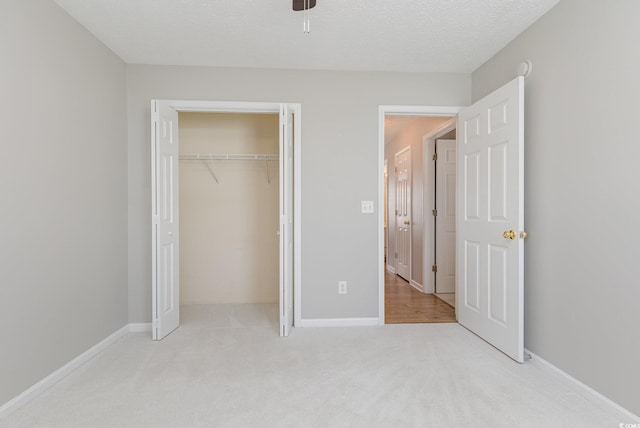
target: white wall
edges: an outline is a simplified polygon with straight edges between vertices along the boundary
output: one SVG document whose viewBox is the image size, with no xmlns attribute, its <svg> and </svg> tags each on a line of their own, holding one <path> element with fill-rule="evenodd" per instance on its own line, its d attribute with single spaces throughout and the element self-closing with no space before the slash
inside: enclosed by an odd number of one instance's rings
<svg viewBox="0 0 640 428">
<path fill-rule="evenodd" d="M 425 184 L 423 162 L 424 158 L 423 137 L 433 131 L 439 126 L 451 119 L 447 117 L 416 117 L 412 122 L 390 141 L 385 144 L 385 157 L 388 161 L 389 169 L 389 209 L 388 213 L 389 225 L 389 256 L 394 255 L 396 243 L 394 230 L 395 222 L 395 188 L 396 184 L 395 175 L 395 154 L 407 147 L 411 147 L 412 161 L 412 185 L 411 198 L 412 202 L 411 259 L 411 280 L 424 287 L 424 256 L 425 218 L 424 213 L 430 211 L 433 204 L 428 201 L 424 201 Z M 388 257 L 388 263 L 395 267 L 395 261 L 393 257 Z M 432 185 L 434 181 L 427 179 Z"/>
<path fill-rule="evenodd" d="M 531 350 L 635 413 L 640 414 L 640 371 L 638 363 L 640 352 L 640 285 L 640 268 L 636 229 L 640 210 L 638 116 L 640 53 L 638 49 L 640 2 L 633 0 L 618 0 L 610 2 L 562 0 L 556 7 L 473 74 L 473 95 L 476 100 L 511 79 L 517 64 L 525 58 L 533 61 L 533 73 L 526 82 L 525 121 L 525 220 L 529 235 L 525 247 L 525 344 Z"/>
<path fill-rule="evenodd" d="M 127 268 L 126 69 L 125 64 L 50 0 L 3 0 L 0 5 L 0 120 L 2 131 L 0 165 L 0 222 L 3 226 L 0 261 L 0 406 L 126 324 L 127 320 Z"/>
<path fill-rule="evenodd" d="M 179 166 L 180 242 L 180 303 L 185 304 L 277 303 L 279 298 L 279 240 L 277 235 L 279 210 L 279 161 L 269 161 L 266 167 L 264 161 L 214 161 L 212 168 L 219 182 L 214 179 L 204 161 L 181 161 Z M 179 113 L 179 154 L 242 154 L 279 154 L 279 114 Z M 267 166 L 270 182 L 267 177 Z"/>
<path fill-rule="evenodd" d="M 307 319 L 361 317 L 378 317 L 378 287 L 377 216 L 360 214 L 360 200 L 375 200 L 377 213 L 383 201 L 377 201 L 378 183 L 378 105 L 467 105 L 470 98 L 470 76 L 466 74 L 420 74 L 270 70 L 130 65 L 128 70 L 129 139 L 129 289 L 131 322 L 150 322 L 151 314 L 150 272 L 150 169 L 149 100 L 153 98 L 164 99 L 198 99 L 240 101 L 297 102 L 302 104 L 302 311 L 302 317 Z M 337 295 L 337 280 L 349 280 L 349 295 Z"/>
</svg>

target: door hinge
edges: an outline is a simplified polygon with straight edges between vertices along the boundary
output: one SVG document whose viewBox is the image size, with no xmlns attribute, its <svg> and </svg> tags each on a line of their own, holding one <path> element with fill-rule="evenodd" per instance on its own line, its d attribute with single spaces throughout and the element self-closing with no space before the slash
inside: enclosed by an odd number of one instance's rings
<svg viewBox="0 0 640 428">
<path fill-rule="evenodd" d="M 434 153 L 432 158 L 435 162 L 436 161 L 438 160 L 438 156 L 437 153 Z"/>
<path fill-rule="evenodd" d="M 397 257 L 397 252 L 395 252 L 395 257 L 397 260 L 398 255 Z"/>
<path fill-rule="evenodd" d="M 432 272 L 437 272 L 437 265 L 433 265 L 432 268 Z"/>
<path fill-rule="evenodd" d="M 432 209 L 432 214 L 434 217 L 438 215 L 437 210 L 438 209 L 434 209 L 433 211 Z"/>
<path fill-rule="evenodd" d="M 396 208 L 395 213 L 396 217 L 398 215 L 398 211 Z"/>
<path fill-rule="evenodd" d="M 157 329 L 159 324 L 159 323 L 158 319 L 156 319 L 152 321 L 152 328 Z"/>
<path fill-rule="evenodd" d="M 396 168 L 395 166 L 394 170 L 397 174 L 398 171 L 397 166 Z"/>
</svg>

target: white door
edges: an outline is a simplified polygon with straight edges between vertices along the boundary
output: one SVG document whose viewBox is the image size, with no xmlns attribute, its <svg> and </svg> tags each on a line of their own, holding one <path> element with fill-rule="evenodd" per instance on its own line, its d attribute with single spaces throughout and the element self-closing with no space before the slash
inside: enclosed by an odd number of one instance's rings
<svg viewBox="0 0 640 428">
<path fill-rule="evenodd" d="M 395 155 L 396 198 L 396 218 L 395 235 L 396 249 L 395 253 L 396 259 L 396 274 L 409 281 L 410 280 L 411 260 L 411 148 L 407 147 Z"/>
<path fill-rule="evenodd" d="M 280 113 L 280 230 L 280 336 L 288 336 L 293 325 L 293 280 L 294 276 L 293 253 L 293 166 L 294 127 L 295 119 L 293 109 L 286 105 L 282 105 Z"/>
<path fill-rule="evenodd" d="M 458 114 L 458 175 L 457 258 L 457 310 L 459 322 L 518 362 L 523 362 L 523 299 L 524 231 L 524 162 L 523 141 L 524 79 L 519 77 Z"/>
<path fill-rule="evenodd" d="M 436 144 L 436 206 L 437 214 L 435 221 L 436 248 L 435 253 L 436 276 L 435 293 L 455 293 L 456 219 L 456 140 L 437 139 Z"/>
<path fill-rule="evenodd" d="M 177 328 L 179 324 L 179 255 L 178 178 L 178 113 L 164 101 L 151 101 L 152 117 L 152 265 L 152 335 L 154 340 L 160 340 Z"/>
</svg>

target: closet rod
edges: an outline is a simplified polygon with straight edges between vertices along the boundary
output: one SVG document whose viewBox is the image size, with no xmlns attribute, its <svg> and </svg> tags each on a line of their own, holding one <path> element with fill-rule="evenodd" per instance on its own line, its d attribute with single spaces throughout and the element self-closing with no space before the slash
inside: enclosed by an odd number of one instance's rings
<svg viewBox="0 0 640 428">
<path fill-rule="evenodd" d="M 180 155 L 179 158 L 181 160 L 245 160 L 274 161 L 279 160 L 279 154 L 190 154 L 188 155 Z"/>
</svg>

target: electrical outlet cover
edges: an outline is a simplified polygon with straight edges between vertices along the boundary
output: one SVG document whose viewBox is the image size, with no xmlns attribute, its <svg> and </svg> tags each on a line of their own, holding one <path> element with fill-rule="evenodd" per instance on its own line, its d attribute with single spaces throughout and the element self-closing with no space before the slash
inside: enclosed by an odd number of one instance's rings
<svg viewBox="0 0 640 428">
<path fill-rule="evenodd" d="M 338 293 L 341 294 L 347 294 L 348 291 L 347 286 L 347 281 L 338 281 Z"/>
</svg>

